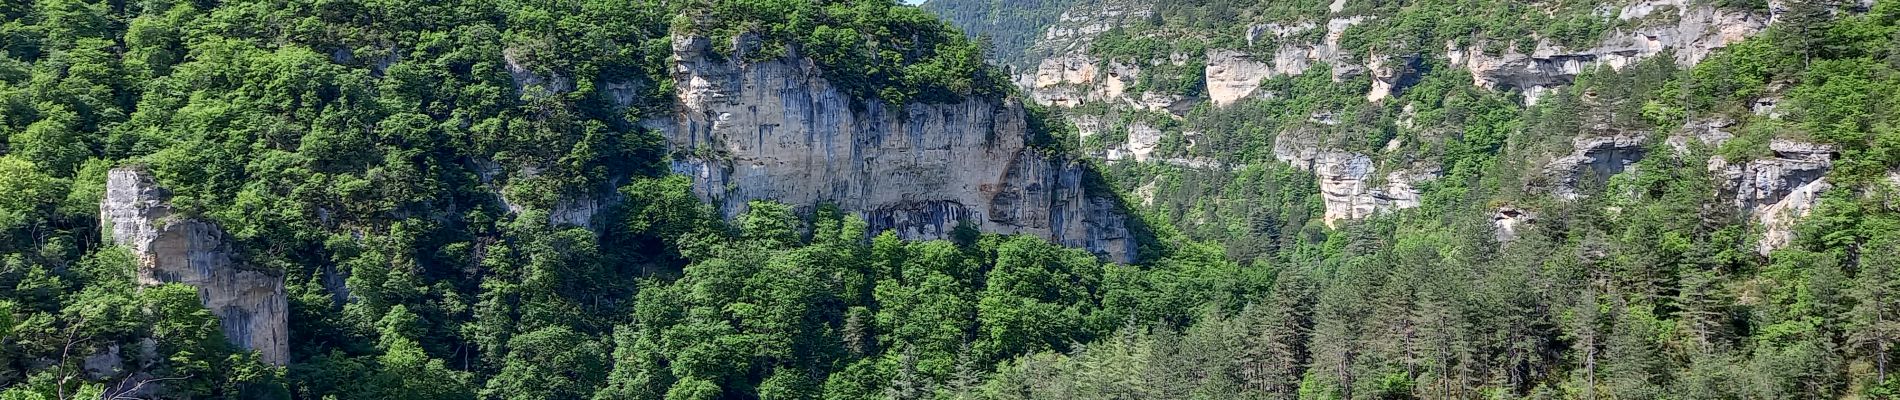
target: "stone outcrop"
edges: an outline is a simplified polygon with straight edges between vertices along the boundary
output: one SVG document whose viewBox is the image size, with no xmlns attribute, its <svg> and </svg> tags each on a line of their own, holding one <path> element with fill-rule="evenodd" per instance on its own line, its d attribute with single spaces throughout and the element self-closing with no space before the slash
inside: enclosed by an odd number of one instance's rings
<svg viewBox="0 0 1900 400">
<path fill-rule="evenodd" d="M 1830 168 L 1835 150 L 1832 146 L 1776 139 L 1770 146 L 1774 156 L 1741 163 L 1732 163 L 1719 157 L 1709 160 L 1709 168 L 1721 186 L 1723 195 L 1763 230 L 1763 237 L 1756 248 L 1763 255 L 1792 243 L 1794 236 L 1792 229 L 1797 219 L 1806 216 L 1820 200 L 1819 195 L 1832 187 L 1824 178 Z"/>
<path fill-rule="evenodd" d="M 1146 124 L 1134 123 L 1127 127 L 1128 134 L 1125 142 L 1119 146 L 1107 150 L 1104 158 L 1110 160 L 1126 160 L 1131 159 L 1138 162 L 1142 162 L 1150 160 L 1154 152 L 1158 147 L 1163 135 L 1161 131 Z"/>
<path fill-rule="evenodd" d="M 1735 136 L 1726 130 L 1735 125 L 1736 121 L 1727 118 L 1718 117 L 1714 118 L 1699 119 L 1688 122 L 1680 132 L 1669 137 L 1666 142 L 1678 156 L 1686 156 L 1690 154 L 1692 144 L 1698 144 L 1703 147 L 1713 149 Z"/>
<path fill-rule="evenodd" d="M 1208 51 L 1205 78 L 1210 99 L 1218 106 L 1225 106 L 1252 95 L 1262 81 L 1279 76 L 1301 75 L 1316 63 L 1326 63 L 1333 66 L 1332 78 L 1336 83 L 1364 72 L 1367 68 L 1349 60 L 1340 43 L 1346 29 L 1352 26 L 1370 21 L 1371 17 L 1354 16 L 1329 19 L 1325 25 L 1326 31 L 1318 42 L 1300 42 L 1295 39 L 1300 35 L 1320 27 L 1312 23 L 1282 24 L 1272 23 L 1249 26 L 1245 36 L 1250 46 L 1260 41 L 1269 40 L 1280 45 L 1267 56 L 1258 56 L 1242 51 L 1229 49 Z M 1388 69 L 1386 83 L 1396 83 L 1404 79 Z M 1389 85 L 1379 97 L 1390 95 L 1394 88 Z"/>
<path fill-rule="evenodd" d="M 1820 194 L 1833 187 L 1824 178 L 1830 168 L 1835 151 L 1831 146 L 1787 140 L 1774 140 L 1769 145 L 1773 156 L 1736 163 L 1716 156 L 1708 160 L 1708 167 L 1717 183 L 1720 194 L 1764 234 L 1756 249 L 1763 255 L 1792 243 L 1795 221 L 1807 215 L 1820 199 Z M 1592 179 L 1598 184 L 1612 176 L 1626 171 L 1646 155 L 1645 135 L 1619 135 L 1615 136 L 1587 136 L 1574 139 L 1572 152 L 1555 160 L 1545 168 L 1553 184 L 1552 193 L 1567 200 L 1581 197 L 1584 183 Z M 1677 156 L 1690 156 L 1692 144 L 1713 148 L 1734 137 L 1726 130 L 1736 123 L 1723 117 L 1690 121 L 1683 131 L 1665 140 Z M 1505 240 L 1505 226 L 1499 225 L 1499 240 Z M 1505 220 L 1501 210 L 1497 221 Z"/>
<path fill-rule="evenodd" d="M 1508 243 L 1519 237 L 1520 230 L 1535 222 L 1536 216 L 1528 211 L 1514 207 L 1507 206 L 1498 208 L 1491 219 L 1494 229 L 1495 240 L 1501 243 Z"/>
<path fill-rule="evenodd" d="M 1372 79 L 1372 85 L 1366 96 L 1367 102 L 1377 102 L 1394 95 L 1398 91 L 1415 83 L 1419 78 L 1417 72 L 1420 66 L 1420 60 L 1417 56 L 1393 57 L 1372 56 L 1368 62 L 1367 68 Z"/>
<path fill-rule="evenodd" d="M 1364 218 L 1390 211 L 1421 206 L 1421 190 L 1414 186 L 1418 183 L 1436 179 L 1440 173 L 1437 169 L 1421 166 L 1393 171 L 1377 177 L 1372 158 L 1368 155 L 1320 147 L 1314 141 L 1293 133 L 1284 133 L 1276 139 L 1274 150 L 1276 159 L 1314 173 L 1318 179 L 1325 210 L 1323 221 L 1329 226 L 1335 226 L 1339 220 Z"/>
<path fill-rule="evenodd" d="M 1591 44 L 1567 48 L 1550 40 L 1526 41 L 1528 48 L 1507 47 L 1499 51 L 1499 43 L 1446 44 L 1440 49 L 1408 49 L 1409 53 L 1376 47 L 1372 54 L 1355 54 L 1341 44 L 1353 26 L 1380 22 L 1372 16 L 1352 15 L 1342 1 L 1330 4 L 1328 14 L 1285 21 L 1265 21 L 1245 27 L 1245 46 L 1208 50 L 1203 59 L 1206 100 L 1221 108 L 1252 98 L 1273 96 L 1260 90 L 1261 83 L 1279 77 L 1303 74 L 1319 64 L 1330 65 L 1334 82 L 1364 78 L 1372 80 L 1365 98 L 1372 103 L 1394 98 L 1418 79 L 1428 57 L 1444 57 L 1449 66 L 1470 71 L 1475 86 L 1498 91 L 1521 91 L 1530 105 L 1572 81 L 1579 74 L 1601 67 L 1620 69 L 1653 57 L 1671 57 L 1677 65 L 1693 66 L 1717 50 L 1765 30 L 1773 12 L 1719 8 L 1686 0 L 1633 0 L 1599 7 L 1600 16 L 1621 20 L 1620 27 Z M 1146 102 L 1152 93 L 1128 93 L 1141 76 L 1143 66 L 1179 62 L 1177 54 L 1124 64 L 1088 57 L 1088 32 L 1104 32 L 1150 11 L 1140 2 L 1108 2 L 1076 8 L 1066 27 L 1052 28 L 1041 49 L 1049 56 L 1024 87 L 1038 103 L 1066 108 L 1091 103 L 1108 104 L 1111 109 L 1180 110 L 1183 103 L 1201 100 L 1173 98 Z M 1287 147 L 1276 141 L 1276 157 L 1316 172 L 1327 195 L 1327 221 L 1356 218 L 1414 205 L 1416 196 L 1410 182 L 1437 176 L 1435 168 L 1372 161 L 1374 157 L 1307 142 Z M 1625 170 L 1643 157 L 1646 134 L 1578 139 L 1575 153 L 1561 155 L 1546 172 L 1552 190 L 1563 198 L 1576 198 L 1588 179 L 1602 180 Z M 1139 153 L 1131 132 L 1129 144 L 1103 153 L 1115 160 L 1156 161 Z M 1766 98 L 1752 108 L 1762 115 L 1774 115 L 1776 99 Z M 1334 125 L 1337 117 L 1316 115 L 1313 124 Z M 1685 152 L 1688 141 L 1671 137 L 1667 143 Z M 1084 20 L 1107 11 L 1114 17 Z M 1386 153 L 1405 150 L 1396 141 Z"/>
<path fill-rule="evenodd" d="M 1254 59 L 1250 54 L 1233 50 L 1216 50 L 1208 53 L 1208 58 L 1205 69 L 1206 89 L 1212 102 L 1218 106 L 1227 106 L 1249 95 L 1258 88 L 1262 81 L 1272 75 L 1273 68 Z"/>
<path fill-rule="evenodd" d="M 249 269 L 238 263 L 222 229 L 210 221 L 175 215 L 167 202 L 170 193 L 157 185 L 151 176 L 138 168 L 120 168 L 110 171 L 101 208 L 101 226 L 112 242 L 129 248 L 138 260 L 137 281 L 142 285 L 180 283 L 196 288 L 205 307 L 220 320 L 225 338 L 239 347 L 259 352 L 262 360 L 275 365 L 286 364 L 288 353 L 287 301 L 282 273 Z"/>
<path fill-rule="evenodd" d="M 587 193 L 563 196 L 545 211 L 547 222 L 552 225 L 569 225 L 599 230 L 604 227 L 595 224 L 596 217 L 620 204 L 621 198 L 613 189 L 624 183 L 624 179 L 609 179 L 607 183 Z M 516 201 L 509 199 L 501 180 L 505 171 L 502 165 L 491 160 L 476 160 L 473 164 L 479 181 L 493 193 L 502 206 L 511 213 L 519 215 L 529 211 L 529 207 Z M 522 168 L 509 175 L 514 179 L 531 179 L 540 174 L 540 170 L 535 168 Z"/>
<path fill-rule="evenodd" d="M 510 49 L 503 51 L 504 66 L 518 89 L 525 91 L 535 88 L 549 94 L 565 93 L 573 90 L 574 86 L 572 80 L 555 73 L 538 74 L 528 66 L 521 62 L 515 51 Z"/>
<path fill-rule="evenodd" d="M 1587 181 L 1600 185 L 1616 174 L 1624 172 L 1642 159 L 1646 153 L 1644 143 L 1647 139 L 1646 135 L 1625 134 L 1612 136 L 1586 136 L 1573 139 L 1572 152 L 1553 161 L 1546 167 L 1546 172 L 1554 185 L 1551 192 L 1562 199 L 1575 199 L 1582 196 L 1582 188 Z"/>
<path fill-rule="evenodd" d="M 678 113 L 663 125 L 675 156 L 674 171 L 693 177 L 697 194 L 731 216 L 743 212 L 748 201 L 767 199 L 802 207 L 828 203 L 865 217 L 874 231 L 893 230 L 905 238 L 943 238 L 965 222 L 987 232 L 1041 236 L 1066 245 L 1085 248 L 1119 262 L 1133 261 L 1135 244 L 1115 196 L 1089 190 L 1085 164 L 1027 146 L 1028 126 L 1022 105 L 1014 101 L 971 98 L 951 104 L 911 104 L 895 107 L 851 97 L 827 81 L 812 62 L 797 56 L 751 63 L 714 56 L 706 38 L 682 37 L 674 41 Z"/>
<path fill-rule="evenodd" d="M 1033 47 L 1031 51 L 1044 54 L 1075 54 L 1084 53 L 1086 48 L 1099 35 L 1128 22 L 1146 19 L 1152 14 L 1151 3 L 1143 1 L 1103 1 L 1101 2 L 1085 2 L 1069 9 L 1059 16 L 1057 20 L 1043 32 L 1043 36 Z"/>
<path fill-rule="evenodd" d="M 1654 0 L 1634 3 L 1622 9 L 1618 17 L 1626 20 L 1641 19 L 1661 10 L 1675 10 L 1677 14 L 1671 23 L 1646 25 L 1629 31 L 1613 32 L 1593 49 L 1569 50 L 1542 40 L 1528 55 L 1513 47 L 1494 57 L 1475 46 L 1460 48 L 1451 43 L 1446 43 L 1446 54 L 1452 66 L 1465 68 L 1472 73 L 1475 85 L 1494 90 L 1518 89 L 1525 93 L 1527 103 L 1534 104 L 1540 96 L 1559 86 L 1568 84 L 1586 69 L 1601 66 L 1619 69 L 1670 50 L 1675 50 L 1675 61 L 1682 66 L 1694 65 L 1718 49 L 1745 39 L 1767 28 L 1768 18 L 1754 13 L 1719 9 L 1708 5 L 1691 5 L 1687 0 Z"/>
</svg>

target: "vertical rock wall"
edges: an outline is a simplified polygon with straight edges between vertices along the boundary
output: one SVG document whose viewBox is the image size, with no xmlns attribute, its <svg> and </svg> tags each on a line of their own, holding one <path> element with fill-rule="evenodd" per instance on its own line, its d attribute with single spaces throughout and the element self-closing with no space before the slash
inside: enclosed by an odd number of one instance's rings
<svg viewBox="0 0 1900 400">
<path fill-rule="evenodd" d="M 1085 184 L 1087 169 L 1080 163 L 1027 146 L 1029 131 L 1024 109 L 1014 101 L 971 98 L 952 104 L 909 104 L 897 108 L 852 97 L 832 86 L 809 60 L 796 56 L 752 64 L 712 54 L 709 39 L 685 37 L 675 40 L 678 115 L 663 123 L 675 156 L 674 171 L 694 177 L 696 192 L 730 216 L 743 212 L 748 201 L 766 199 L 803 207 L 828 203 L 865 216 L 874 230 L 894 230 L 908 239 L 944 238 L 962 222 L 987 232 L 1038 235 L 1066 245 L 1085 248 L 1117 261 L 1133 261 L 1135 244 L 1112 194 L 1092 192 Z"/>
<path fill-rule="evenodd" d="M 169 193 L 158 186 L 148 174 L 136 168 L 121 168 L 110 171 L 104 199 L 101 204 L 101 222 L 112 243 L 127 246 L 138 260 L 137 279 L 141 285 L 180 283 L 195 287 L 203 304 L 220 320 L 223 333 L 230 342 L 245 349 L 258 351 L 265 362 L 277 365 L 286 364 L 288 352 L 287 303 L 283 277 L 278 274 L 241 268 L 234 260 L 223 230 L 212 222 L 174 215 L 168 203 Z"/>
</svg>

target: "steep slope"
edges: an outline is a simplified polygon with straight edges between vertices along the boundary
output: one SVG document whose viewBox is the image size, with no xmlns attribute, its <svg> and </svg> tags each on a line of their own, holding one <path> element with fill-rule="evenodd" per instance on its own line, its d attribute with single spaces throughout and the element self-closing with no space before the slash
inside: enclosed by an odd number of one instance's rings
<svg viewBox="0 0 1900 400">
<path fill-rule="evenodd" d="M 1317 175 L 1325 225 L 1422 205 L 1423 189 L 1447 172 L 1446 154 L 1439 153 L 1462 127 L 1415 122 L 1419 112 L 1439 113 L 1439 99 L 1403 98 L 1404 90 L 1430 78 L 1434 86 L 1452 83 L 1463 73 L 1475 88 L 1518 96 L 1526 107 L 1588 73 L 1615 73 L 1651 59 L 1666 58 L 1682 68 L 1693 67 L 1719 49 L 1765 30 L 1772 11 L 1676 1 L 1636 1 L 1611 5 L 1554 2 L 1501 6 L 1490 18 L 1516 19 L 1549 27 L 1488 23 L 1467 36 L 1418 31 L 1408 23 L 1424 18 L 1447 18 L 1453 26 L 1469 17 L 1435 16 L 1447 8 L 1432 6 L 1401 8 L 1344 1 L 1321 5 L 1251 6 L 1153 1 L 1105 1 L 1072 5 L 1033 48 L 1053 53 L 1016 80 L 1039 104 L 1076 109 L 1067 113 L 1084 135 L 1085 147 L 1110 160 L 1154 161 L 1172 165 L 1246 165 L 1268 162 L 1261 151 L 1244 151 L 1201 143 L 1272 143 L 1271 158 Z M 1573 156 L 1550 160 L 1558 185 L 1546 188 L 1562 197 L 1576 198 L 1580 161 L 1593 164 L 1590 172 L 1604 180 L 1640 159 L 1646 134 L 1612 129 L 1577 135 Z M 1206 122 L 1262 113 L 1235 105 L 1249 99 L 1262 104 L 1289 104 L 1298 111 L 1279 110 L 1253 126 L 1211 126 Z M 1337 88 L 1317 91 L 1270 82 L 1295 81 L 1317 67 Z M 1595 149 L 1609 137 L 1628 137 L 1613 148 Z M 1136 178 L 1124 188 L 1154 184 L 1153 178 Z M 1339 91 L 1359 91 L 1364 101 L 1344 98 Z M 1251 138 L 1234 137 L 1236 132 L 1269 131 Z M 1105 130 L 1109 137 L 1092 142 L 1086 137 Z M 1752 203 L 1747 203 L 1744 213 L 1761 213 Z M 1177 213 L 1189 205 L 1163 205 Z M 1367 129 L 1384 138 L 1362 138 Z M 1090 32 L 1070 37 L 1062 32 Z"/>
<path fill-rule="evenodd" d="M 1074 153 L 1067 127 L 1016 95 L 976 41 L 922 10 L 887 0 L 433 2 L 259 1 L 116 3 L 62 0 L 0 6 L 0 185 L 0 353 L 0 398 L 653 398 L 673 396 L 752 398 L 790 393 L 884 393 L 902 360 L 922 360 L 928 379 L 944 379 L 955 365 L 988 365 L 1030 352 L 1092 341 L 1119 321 L 1179 318 L 1177 308 L 1103 307 L 1104 301 L 1152 296 L 1138 264 L 1169 260 L 1183 244 L 1159 242 L 1108 187 L 1092 163 Z M 1169 264 L 1223 266 L 1217 258 Z"/>
<path fill-rule="evenodd" d="M 0 265 L 0 398 L 538 399 L 1553 398 L 1684 399 L 1887 398 L 1900 391 L 1890 360 L 1900 357 L 1900 131 L 1900 3 L 1890 1 L 1116 0 L 1035 3 L 1025 22 L 980 28 L 1032 33 L 1035 69 L 985 66 L 985 46 L 925 11 L 890 0 L 612 0 L 485 1 L 226 0 L 213 2 L 44 0 L 0 4 Z M 988 2 L 974 24 L 1011 20 L 1009 2 Z"/>
<path fill-rule="evenodd" d="M 922 8 L 957 26 L 966 33 L 986 39 L 994 51 L 990 56 L 1000 65 L 1017 68 L 1032 67 L 1039 57 L 1026 51 L 1043 36 L 1044 32 L 1063 12 L 1074 4 L 1084 2 L 1079 0 L 933 0 L 921 4 Z"/>
<path fill-rule="evenodd" d="M 1085 398 L 1161 386 L 1272 398 L 1468 398 L 1499 395 L 1533 398 L 1752 398 L 1890 396 L 1892 341 L 1879 325 L 1896 314 L 1888 297 L 1895 284 L 1892 194 L 1895 186 L 1893 90 L 1900 81 L 1895 2 L 1757 1 L 1496 2 L 1492 1 L 1159 1 L 1079 5 L 1049 31 L 1090 30 L 1101 34 L 1038 45 L 1064 49 L 1016 80 L 1035 100 L 1060 110 L 1083 132 L 1082 147 L 1107 163 L 1110 176 L 1151 214 L 1195 238 L 1221 242 L 1230 256 L 1276 272 L 1273 294 L 1176 331 L 1124 330 L 1116 341 L 1077 353 L 1026 357 L 992 382 L 1034 396 Z M 1149 367 L 1180 374 L 1097 384 L 1089 377 Z"/>
</svg>

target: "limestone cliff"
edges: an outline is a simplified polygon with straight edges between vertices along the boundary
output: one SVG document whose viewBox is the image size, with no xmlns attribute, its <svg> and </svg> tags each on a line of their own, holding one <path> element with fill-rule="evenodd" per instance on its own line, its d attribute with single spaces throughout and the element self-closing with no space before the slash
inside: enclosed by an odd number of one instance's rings
<svg viewBox="0 0 1900 400">
<path fill-rule="evenodd" d="M 1718 49 L 1745 39 L 1766 29 L 1769 17 L 1749 12 L 1720 9 L 1707 5 L 1693 4 L 1684 0 L 1647 0 L 1631 3 L 1620 10 L 1618 17 L 1622 21 L 1642 20 L 1662 11 L 1673 11 L 1677 14 L 1666 20 L 1674 22 L 1643 24 L 1632 30 L 1612 32 L 1594 48 L 1578 50 L 1565 49 L 1542 39 L 1528 55 L 1516 48 L 1510 48 L 1498 55 L 1491 55 L 1476 47 L 1459 48 L 1448 42 L 1445 54 L 1452 66 L 1465 68 L 1473 75 L 1475 85 L 1495 90 L 1516 89 L 1525 93 L 1527 103 L 1533 103 L 1557 86 L 1566 85 L 1586 69 L 1601 66 L 1617 69 L 1674 50 L 1674 62 L 1683 66 L 1694 65 Z"/>
<path fill-rule="evenodd" d="M 1319 140 L 1306 132 L 1296 131 L 1282 134 L 1275 141 L 1274 156 L 1278 160 L 1316 174 L 1325 209 L 1322 219 L 1329 226 L 1337 226 L 1337 221 L 1365 218 L 1384 212 L 1421 206 L 1421 190 L 1414 186 L 1423 182 L 1436 179 L 1440 173 L 1436 167 L 1424 164 L 1398 168 L 1382 176 L 1375 175 L 1378 170 L 1371 155 L 1339 150 L 1320 144 Z"/>
<path fill-rule="evenodd" d="M 878 101 L 853 98 L 828 82 L 812 62 L 797 56 L 752 63 L 713 54 L 707 38 L 681 37 L 674 41 L 679 105 L 672 120 L 659 122 L 675 155 L 674 171 L 693 177 L 697 194 L 716 205 L 729 216 L 743 212 L 749 200 L 768 199 L 802 207 L 828 203 L 864 216 L 875 230 L 894 230 L 905 238 L 943 238 L 964 222 L 987 232 L 1041 236 L 1066 245 L 1085 248 L 1117 261 L 1134 261 L 1136 245 L 1115 197 L 1086 186 L 1087 168 L 1082 163 L 1029 146 L 1027 114 L 1016 101 L 969 98 L 957 103 L 887 106 Z"/>
<path fill-rule="evenodd" d="M 1756 249 L 1763 255 L 1791 244 L 1794 238 L 1793 227 L 1796 220 L 1807 215 L 1820 202 L 1820 194 L 1833 187 L 1824 177 L 1831 167 L 1835 149 L 1829 146 L 1786 140 L 1774 140 L 1770 146 L 1773 156 L 1749 161 L 1732 163 L 1720 157 L 1709 159 L 1709 169 L 1714 173 L 1723 195 L 1731 200 L 1764 234 Z"/>
<path fill-rule="evenodd" d="M 1709 158 L 1706 163 L 1715 180 L 1717 195 L 1729 202 L 1763 238 L 1757 243 L 1757 251 L 1763 255 L 1791 244 L 1794 239 L 1793 227 L 1798 219 L 1807 215 L 1819 203 L 1820 194 L 1833 187 L 1824 177 L 1831 168 L 1836 150 L 1830 146 L 1790 140 L 1774 140 L 1769 144 L 1770 156 L 1748 160 L 1731 161 L 1719 156 Z M 1626 171 L 1649 154 L 1645 146 L 1646 135 L 1634 134 L 1619 135 L 1575 138 L 1571 153 L 1557 158 L 1547 165 L 1545 171 L 1552 185 L 1548 190 L 1559 198 L 1574 199 L 1582 197 L 1581 188 L 1588 179 L 1598 184 L 1612 176 Z M 1724 130 L 1732 126 L 1734 121 L 1721 118 L 1694 121 L 1665 141 L 1678 157 L 1691 156 L 1690 147 L 1693 142 L 1711 149 L 1734 137 Z"/>
<path fill-rule="evenodd" d="M 1719 49 L 1767 29 L 1771 12 L 1725 9 L 1684 0 L 1636 0 L 1603 6 L 1597 14 L 1616 26 L 1586 48 L 1570 49 L 1533 37 L 1535 48 L 1519 49 L 1512 45 L 1483 41 L 1466 45 L 1447 44 L 1441 49 L 1395 49 L 1353 50 L 1346 45 L 1354 27 L 1387 22 L 1378 15 L 1355 15 L 1344 1 L 1336 2 L 1324 12 L 1290 20 L 1259 21 L 1241 25 L 1243 42 L 1207 49 L 1205 57 L 1189 61 L 1204 65 L 1205 101 L 1215 107 L 1227 107 L 1250 98 L 1274 95 L 1260 90 L 1264 81 L 1304 73 L 1319 64 L 1330 65 L 1334 82 L 1363 79 L 1372 81 L 1365 100 L 1376 103 L 1393 99 L 1414 82 L 1433 59 L 1470 73 L 1475 86 L 1498 91 L 1519 91 L 1531 105 L 1558 87 L 1570 84 L 1577 75 L 1598 67 L 1620 69 L 1647 58 L 1671 55 L 1678 65 L 1692 66 Z M 1132 91 L 1144 72 L 1143 63 L 1090 57 L 1086 34 L 1135 23 L 1127 17 L 1151 14 L 1151 1 L 1119 1 L 1075 7 L 1066 21 L 1051 27 L 1041 47 L 1050 54 L 1033 74 L 1019 81 L 1036 102 L 1060 108 L 1104 103 L 1111 115 L 1122 110 L 1167 111 L 1179 118 L 1203 100 Z M 1302 128 L 1294 126 L 1282 131 L 1274 146 L 1275 158 L 1317 173 L 1326 205 L 1325 222 L 1361 218 L 1390 210 L 1418 206 L 1416 183 L 1437 178 L 1438 171 L 1427 160 L 1385 161 L 1387 154 L 1417 154 L 1409 148 L 1391 148 L 1373 155 L 1302 135 Z M 1586 133 L 1574 139 L 1574 153 L 1556 155 L 1546 171 L 1555 194 L 1563 198 L 1578 198 L 1577 188 L 1587 179 L 1603 180 L 1622 171 L 1643 157 L 1645 134 Z M 1126 124 L 1129 141 L 1103 154 L 1111 161 L 1166 162 L 1172 159 L 1153 156 L 1152 140 L 1165 134 L 1136 124 Z M 1103 116 L 1072 113 L 1069 118 L 1090 132 L 1112 125 Z M 1155 54 L 1147 63 L 1177 62 L 1176 54 Z M 1395 146 L 1427 147 L 1432 144 L 1394 142 Z M 1330 125 L 1327 118 L 1315 118 L 1315 124 Z M 1404 128 L 1423 131 L 1435 128 L 1408 126 Z M 1772 109 L 1773 99 L 1761 106 Z"/>
<path fill-rule="evenodd" d="M 1647 136 L 1639 134 L 1623 134 L 1608 136 L 1585 136 L 1573 138 L 1572 152 L 1554 160 L 1545 169 L 1555 186 L 1550 189 L 1556 196 L 1566 199 L 1579 199 L 1585 181 L 1600 185 L 1616 174 L 1624 172 L 1642 159 L 1646 153 L 1644 147 Z"/>
<path fill-rule="evenodd" d="M 209 221 L 175 215 L 167 202 L 170 193 L 157 185 L 151 176 L 137 168 L 119 168 L 109 172 L 105 195 L 100 207 L 102 228 L 113 243 L 126 246 L 138 259 L 137 280 L 142 285 L 181 283 L 196 288 L 205 307 L 218 317 L 227 340 L 240 347 L 259 352 L 263 361 L 277 365 L 287 363 L 288 349 L 287 302 L 283 278 L 280 274 L 244 268 L 237 262 L 221 228 Z"/>
</svg>

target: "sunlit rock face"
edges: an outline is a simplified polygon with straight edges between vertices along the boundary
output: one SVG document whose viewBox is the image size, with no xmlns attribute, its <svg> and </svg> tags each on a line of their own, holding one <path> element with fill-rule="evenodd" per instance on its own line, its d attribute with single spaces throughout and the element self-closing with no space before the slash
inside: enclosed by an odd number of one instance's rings
<svg viewBox="0 0 1900 400">
<path fill-rule="evenodd" d="M 1585 136 L 1574 138 L 1571 153 L 1553 160 L 1546 168 L 1546 172 L 1555 185 L 1552 191 L 1556 196 L 1566 199 L 1575 199 L 1581 197 L 1585 182 L 1603 183 L 1613 176 L 1631 168 L 1646 156 L 1645 142 L 1648 136 L 1639 134 L 1623 134 L 1608 136 Z"/>
<path fill-rule="evenodd" d="M 170 193 L 157 185 L 150 175 L 136 168 L 118 168 L 108 174 L 105 197 L 101 204 L 101 226 L 114 243 L 129 248 L 138 260 L 137 281 L 147 286 L 178 282 L 196 288 L 204 306 L 219 318 L 226 339 L 242 348 L 259 352 L 262 361 L 277 365 L 286 364 L 288 355 L 287 300 L 281 273 L 248 269 L 236 263 L 224 231 L 211 221 L 175 215 L 167 202 Z"/>
<path fill-rule="evenodd" d="M 1706 5 L 1693 5 L 1683 0 L 1637 1 L 1621 9 L 1618 17 L 1624 20 L 1642 19 L 1665 10 L 1676 13 L 1671 23 L 1644 25 L 1630 31 L 1614 32 L 1590 49 L 1569 49 L 1540 40 L 1534 49 L 1507 48 L 1502 54 L 1491 55 L 1474 45 L 1461 48 L 1447 42 L 1445 53 L 1451 65 L 1468 70 L 1473 76 L 1475 85 L 1493 90 L 1516 89 L 1525 93 L 1527 103 L 1533 104 L 1556 87 L 1569 84 L 1580 73 L 1599 66 L 1619 69 L 1673 49 L 1677 65 L 1692 66 L 1706 58 L 1716 50 L 1741 41 L 1766 29 L 1769 17 L 1754 13 L 1720 9 Z"/>
<path fill-rule="evenodd" d="M 1621 20 L 1623 26 L 1587 43 L 1566 46 L 1538 36 L 1519 44 L 1484 41 L 1473 43 L 1446 42 L 1440 49 L 1347 48 L 1354 28 L 1392 22 L 1373 15 L 1354 15 L 1345 2 L 1332 2 L 1325 13 L 1284 20 L 1253 21 L 1238 27 L 1245 43 L 1207 49 L 1202 58 L 1188 61 L 1202 66 L 1205 92 L 1190 98 L 1142 91 L 1138 82 L 1164 64 L 1183 65 L 1178 54 L 1151 54 L 1146 59 L 1106 60 L 1091 55 L 1091 34 L 1137 23 L 1153 10 L 1151 1 L 1110 1 L 1076 6 L 1033 47 L 1044 60 L 1032 71 L 1025 71 L 1018 81 L 1035 102 L 1055 107 L 1103 106 L 1108 116 L 1128 111 L 1156 111 L 1187 119 L 1185 112 L 1204 102 L 1219 109 L 1275 94 L 1261 88 L 1263 83 L 1326 66 L 1335 82 L 1369 79 L 1367 102 L 1397 101 L 1430 65 L 1438 63 L 1470 73 L 1474 87 L 1521 94 L 1526 105 L 1534 105 L 1574 81 L 1578 75 L 1598 69 L 1620 69 L 1660 56 L 1682 67 L 1694 66 L 1720 49 L 1765 31 L 1774 11 L 1725 9 L 1685 0 L 1629 0 L 1600 6 L 1599 16 Z M 1417 206 L 1415 184 L 1438 176 L 1434 160 L 1387 161 L 1384 154 L 1397 152 L 1350 151 L 1300 138 L 1276 141 L 1275 157 L 1316 173 L 1326 202 L 1328 223 Z M 1646 139 L 1655 133 L 1592 133 L 1574 138 L 1576 153 L 1550 155 L 1556 159 L 1539 177 L 1558 198 L 1580 198 L 1579 187 L 1626 171 L 1645 156 Z M 1147 153 L 1141 138 L 1154 135 L 1129 123 L 1130 141 L 1102 154 L 1110 162 L 1168 162 L 1173 159 Z M 1069 118 L 1090 133 L 1111 122 L 1099 116 L 1070 113 Z M 1766 97 L 1752 108 L 1756 113 L 1774 116 L 1776 99 Z"/>
<path fill-rule="evenodd" d="M 1820 195 L 1833 187 L 1825 178 L 1832 165 L 1832 160 L 1835 150 L 1832 146 L 1785 140 L 1774 140 L 1770 146 L 1773 156 L 1741 163 L 1731 163 L 1719 157 L 1710 159 L 1709 166 L 1725 195 L 1761 229 L 1764 234 L 1756 249 L 1763 255 L 1791 244 L 1795 236 L 1793 230 L 1796 220 L 1808 215 L 1820 201 Z"/>
<path fill-rule="evenodd" d="M 964 223 L 986 232 L 1037 235 L 1069 246 L 1085 248 L 1116 261 L 1134 261 L 1134 244 L 1115 196 L 1090 189 L 1085 164 L 1028 146 L 1029 128 L 1022 105 L 1012 100 L 967 98 L 955 103 L 887 106 L 878 101 L 853 98 L 828 82 L 812 62 L 796 56 L 764 62 L 745 62 L 712 54 L 708 38 L 683 37 L 674 41 L 678 110 L 671 120 L 661 122 L 675 156 L 674 171 L 693 177 L 696 193 L 731 217 L 744 211 L 751 200 L 773 200 L 800 207 L 830 204 L 865 217 L 875 231 L 892 230 L 909 239 L 945 238 Z"/>
<path fill-rule="evenodd" d="M 1379 176 L 1372 157 L 1366 154 L 1340 150 L 1319 145 L 1316 139 L 1297 131 L 1281 134 L 1276 140 L 1274 150 L 1275 158 L 1299 168 L 1313 172 L 1317 178 L 1325 209 L 1323 220 L 1328 226 L 1337 226 L 1338 221 L 1360 219 L 1387 212 L 1421 206 L 1422 189 L 1416 187 L 1424 182 L 1437 179 L 1441 171 L 1434 167 L 1422 164 L 1396 169 Z"/>
</svg>

